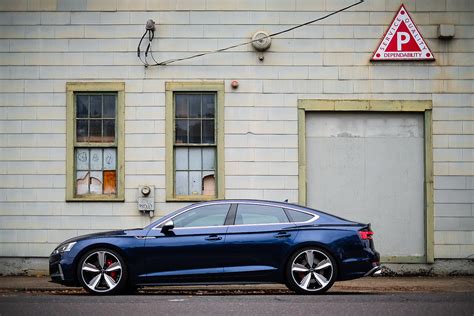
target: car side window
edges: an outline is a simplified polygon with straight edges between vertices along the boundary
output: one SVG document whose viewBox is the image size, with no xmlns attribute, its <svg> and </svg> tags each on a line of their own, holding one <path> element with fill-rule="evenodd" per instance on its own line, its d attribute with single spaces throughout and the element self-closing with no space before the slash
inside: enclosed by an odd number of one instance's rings
<svg viewBox="0 0 474 316">
<path fill-rule="evenodd" d="M 282 208 L 270 206 L 263 205 L 243 204 L 239 204 L 237 210 L 236 214 L 235 225 L 260 224 L 285 223 L 289 222 L 288 218 Z"/>
<path fill-rule="evenodd" d="M 191 227 L 216 226 L 224 225 L 224 224 L 228 211 L 230 207 L 230 204 L 217 204 L 215 205 L 210 205 L 199 207 L 193 209 L 176 216 L 172 219 L 174 223 L 174 228 Z"/>
<path fill-rule="evenodd" d="M 310 214 L 298 211 L 286 209 L 288 210 L 286 210 L 290 217 L 292 222 L 305 222 L 311 220 L 315 216 Z"/>
</svg>

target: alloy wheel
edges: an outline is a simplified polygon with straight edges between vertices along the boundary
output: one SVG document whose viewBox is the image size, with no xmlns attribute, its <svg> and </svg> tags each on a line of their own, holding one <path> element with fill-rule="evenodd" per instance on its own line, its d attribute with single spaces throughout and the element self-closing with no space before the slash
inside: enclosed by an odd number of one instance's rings
<svg viewBox="0 0 474 316">
<path fill-rule="evenodd" d="M 83 282 L 90 290 L 94 292 L 105 293 L 111 291 L 119 284 L 122 277 L 123 269 L 120 260 L 111 252 L 103 250 L 99 250 L 91 253 L 83 260 L 81 268 L 81 274 Z"/>
<path fill-rule="evenodd" d="M 331 259 L 324 253 L 315 249 L 306 249 L 298 254 L 293 261 L 291 267 L 291 274 L 295 283 L 304 291 L 320 291 L 330 284 L 334 273 L 334 268 Z"/>
</svg>

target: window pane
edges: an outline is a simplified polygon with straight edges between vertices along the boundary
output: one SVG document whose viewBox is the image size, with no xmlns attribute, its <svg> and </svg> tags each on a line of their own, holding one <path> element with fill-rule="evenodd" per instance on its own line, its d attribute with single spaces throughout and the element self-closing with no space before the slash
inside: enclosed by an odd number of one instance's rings
<svg viewBox="0 0 474 316">
<path fill-rule="evenodd" d="M 201 195 L 202 193 L 202 172 L 200 171 L 193 171 L 189 172 L 189 187 L 190 195 Z"/>
<path fill-rule="evenodd" d="M 102 138 L 102 120 L 90 120 L 90 134 L 89 141 L 92 142 L 101 142 Z"/>
<path fill-rule="evenodd" d="M 205 144 L 213 144 L 215 143 L 215 139 L 214 135 L 215 133 L 215 129 L 214 120 L 203 120 L 202 123 L 203 124 L 202 129 L 202 143 Z"/>
<path fill-rule="evenodd" d="M 103 190 L 102 189 L 103 176 L 101 171 L 91 171 L 90 174 L 90 183 L 89 190 L 91 194 L 102 194 Z"/>
<path fill-rule="evenodd" d="M 116 172 L 115 170 L 112 170 L 108 171 L 104 171 L 103 174 L 104 181 L 103 188 L 103 193 L 106 194 L 116 194 Z"/>
<path fill-rule="evenodd" d="M 188 180 L 188 172 L 186 171 L 178 171 L 176 172 L 175 181 L 175 189 L 176 195 L 189 195 L 189 194 L 188 187 L 189 189 Z"/>
<path fill-rule="evenodd" d="M 175 148 L 175 160 L 176 170 L 188 170 L 188 148 Z"/>
<path fill-rule="evenodd" d="M 201 118 L 201 95 L 191 94 L 189 96 L 188 94 L 189 106 L 189 117 L 194 118 Z"/>
<path fill-rule="evenodd" d="M 314 216 L 309 214 L 297 211 L 291 210 L 287 210 L 287 211 L 290 215 L 292 219 L 292 222 L 303 222 L 308 221 L 314 217 Z"/>
<path fill-rule="evenodd" d="M 189 120 L 189 143 L 198 144 L 196 143 L 201 143 L 201 120 Z"/>
<path fill-rule="evenodd" d="M 90 117 L 93 118 L 98 118 L 102 117 L 102 96 L 98 95 L 91 95 L 90 98 Z"/>
<path fill-rule="evenodd" d="M 243 204 L 239 204 L 236 215 L 235 225 L 258 224 L 284 223 L 288 223 L 288 219 L 282 208 L 260 205 Z"/>
<path fill-rule="evenodd" d="M 89 96 L 83 95 L 77 95 L 76 98 L 76 117 L 79 118 L 87 118 L 89 110 L 88 109 L 88 102 Z"/>
<path fill-rule="evenodd" d="M 76 193 L 77 195 L 81 195 L 88 194 L 89 192 L 89 188 L 90 176 L 88 171 L 78 171 L 76 174 Z"/>
<path fill-rule="evenodd" d="M 107 120 L 103 120 L 103 137 L 102 141 L 105 142 L 114 142 L 115 140 L 115 120 L 113 119 L 105 119 Z"/>
<path fill-rule="evenodd" d="M 187 95 L 183 94 L 175 94 L 175 117 L 180 118 L 185 118 L 189 117 L 188 108 L 188 104 Z"/>
<path fill-rule="evenodd" d="M 189 169 L 192 170 L 202 170 L 202 157 L 201 148 L 189 148 Z"/>
<path fill-rule="evenodd" d="M 215 94 L 204 94 L 202 97 L 202 117 L 209 118 L 214 118 L 215 116 Z"/>
<path fill-rule="evenodd" d="M 104 165 L 103 169 L 106 170 L 116 170 L 116 149 L 114 148 L 107 148 L 109 149 L 104 149 Z"/>
<path fill-rule="evenodd" d="M 88 123 L 89 120 L 79 119 L 80 120 L 76 120 L 76 141 L 79 142 L 87 142 L 88 140 L 88 136 L 89 132 Z"/>
<path fill-rule="evenodd" d="M 231 204 L 219 204 L 217 205 L 213 205 L 205 206 L 193 209 L 183 213 L 173 218 L 174 225 L 176 228 L 183 227 L 196 227 L 219 226 L 224 225 L 225 221 L 230 205 Z"/>
<path fill-rule="evenodd" d="M 104 95 L 103 98 L 104 105 L 103 108 L 103 117 L 106 118 L 115 118 L 116 108 L 116 104 L 115 99 L 116 101 L 116 96 L 114 95 Z"/>
<path fill-rule="evenodd" d="M 175 127 L 176 127 L 175 134 L 175 143 L 187 143 L 188 141 L 188 136 L 187 138 L 188 132 L 188 120 L 184 119 L 178 119 L 180 120 L 176 120 Z"/>
<path fill-rule="evenodd" d="M 76 170 L 89 170 L 89 149 L 78 148 L 77 150 L 76 148 Z"/>
<path fill-rule="evenodd" d="M 102 149 L 91 149 L 90 152 L 90 169 L 93 170 L 102 170 L 102 164 L 103 166 L 102 159 Z"/>
<path fill-rule="evenodd" d="M 202 151 L 203 151 L 202 156 L 203 156 L 203 160 L 202 169 L 205 170 L 215 170 L 215 148 L 203 148 Z"/>
</svg>

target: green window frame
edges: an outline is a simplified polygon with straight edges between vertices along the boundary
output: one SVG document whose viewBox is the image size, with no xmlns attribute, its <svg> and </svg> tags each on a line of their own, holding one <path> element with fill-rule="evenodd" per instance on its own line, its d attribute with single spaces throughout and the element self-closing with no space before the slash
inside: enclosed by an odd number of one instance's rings
<svg viewBox="0 0 474 316">
<path fill-rule="evenodd" d="M 66 82 L 67 128 L 66 138 L 67 142 L 66 177 L 66 201 L 124 201 L 124 122 L 125 84 L 121 82 Z M 101 136 L 99 142 L 91 140 L 89 135 L 88 140 L 78 139 L 77 134 L 77 129 L 78 121 L 82 120 L 90 126 L 93 121 L 102 121 L 101 129 L 102 135 L 105 133 L 105 121 L 111 121 L 112 116 L 108 117 L 102 112 L 97 118 L 92 118 L 91 114 L 84 118 L 79 118 L 76 116 L 77 110 L 77 100 L 81 95 L 92 98 L 94 96 L 101 96 L 103 110 L 106 96 L 115 96 L 115 117 L 114 136 L 112 141 L 104 141 L 104 136 Z M 103 171 L 102 186 L 105 181 L 107 169 L 105 159 L 102 163 L 102 157 L 105 157 L 107 152 L 115 152 L 115 162 L 110 171 L 115 174 L 115 191 L 107 194 L 101 193 L 93 194 L 89 193 L 77 194 L 76 180 L 79 170 L 80 162 L 76 161 L 76 154 L 80 151 L 90 156 L 93 151 L 99 153 L 100 151 L 100 167 L 92 168 L 92 161 L 88 161 L 88 167 L 85 172 L 91 175 L 94 169 L 98 168 L 99 172 Z M 92 185 L 92 183 L 88 184 L 89 191 Z"/>
<path fill-rule="evenodd" d="M 202 81 L 198 82 L 166 82 L 165 86 L 166 94 L 166 201 L 181 201 L 186 202 L 203 201 L 217 199 L 223 199 L 225 194 L 224 176 L 224 82 L 220 81 Z M 215 126 L 214 143 L 207 144 L 203 143 L 196 144 L 188 143 L 182 144 L 175 142 L 176 138 L 176 127 L 175 98 L 176 94 L 188 94 L 200 94 L 204 95 L 215 94 L 215 115 L 214 113 Z M 176 162 L 175 155 L 176 149 L 184 149 L 182 148 L 198 149 L 215 148 L 215 195 L 190 194 L 184 195 L 177 194 L 176 189 Z"/>
</svg>

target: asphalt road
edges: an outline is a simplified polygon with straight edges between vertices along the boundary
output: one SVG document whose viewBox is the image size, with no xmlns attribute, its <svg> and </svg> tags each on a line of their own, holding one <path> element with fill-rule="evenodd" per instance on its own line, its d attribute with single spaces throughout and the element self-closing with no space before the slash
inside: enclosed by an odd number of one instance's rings
<svg viewBox="0 0 474 316">
<path fill-rule="evenodd" d="M 457 315 L 474 315 L 474 293 L 395 293 L 391 294 L 353 293 L 333 293 L 320 296 L 278 295 L 175 295 L 158 295 L 151 293 L 145 293 L 129 296 L 116 296 L 100 297 L 87 295 L 55 294 L 49 294 L 5 293 L 0 296 L 0 315 L 69 315 L 180 315 L 303 315 L 313 314 L 336 315 Z"/>
</svg>

